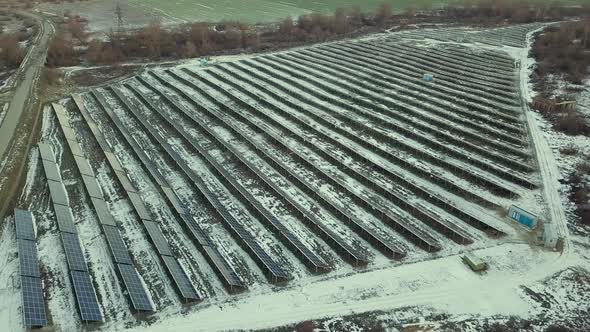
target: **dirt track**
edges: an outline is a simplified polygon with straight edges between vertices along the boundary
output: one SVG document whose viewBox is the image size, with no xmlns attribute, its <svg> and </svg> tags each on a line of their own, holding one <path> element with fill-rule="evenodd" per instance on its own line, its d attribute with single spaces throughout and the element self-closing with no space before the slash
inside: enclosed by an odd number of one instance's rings
<svg viewBox="0 0 590 332">
<path fill-rule="evenodd" d="M 6 209 L 17 188 L 23 165 L 17 165 L 16 172 L 14 161 L 22 159 L 24 164 L 31 137 L 34 137 L 31 132 L 25 133 L 21 130 L 20 135 L 25 135 L 29 138 L 16 136 L 20 128 L 28 128 L 28 124 L 23 123 L 24 119 L 37 118 L 25 115 L 35 110 L 36 100 L 36 89 L 45 60 L 49 43 L 55 30 L 51 22 L 40 16 L 27 12 L 19 12 L 20 14 L 34 18 L 39 24 L 39 33 L 35 38 L 34 43 L 20 67 L 17 76 L 17 82 L 13 97 L 4 119 L 0 125 L 0 158 L 3 162 L 0 170 L 0 174 L 10 178 L 3 188 L 4 198 L 0 207 L 0 216 L 4 215 Z M 27 142 L 23 148 L 15 148 L 19 138 L 23 138 Z"/>
</svg>

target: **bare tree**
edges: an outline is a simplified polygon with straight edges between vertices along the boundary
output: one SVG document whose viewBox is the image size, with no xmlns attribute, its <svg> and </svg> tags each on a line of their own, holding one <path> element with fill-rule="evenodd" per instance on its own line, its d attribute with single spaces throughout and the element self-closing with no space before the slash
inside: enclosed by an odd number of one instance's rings
<svg viewBox="0 0 590 332">
<path fill-rule="evenodd" d="M 376 23 L 380 25 L 384 24 L 386 21 L 392 17 L 393 13 L 391 5 L 387 3 L 382 3 L 378 8 L 376 12 L 375 19 Z"/>
</svg>

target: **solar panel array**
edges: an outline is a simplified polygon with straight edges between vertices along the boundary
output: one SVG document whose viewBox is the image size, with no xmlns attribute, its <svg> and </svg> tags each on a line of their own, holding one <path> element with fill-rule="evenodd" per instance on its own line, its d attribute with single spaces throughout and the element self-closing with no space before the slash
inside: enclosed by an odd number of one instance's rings
<svg viewBox="0 0 590 332">
<path fill-rule="evenodd" d="M 182 270 L 174 267 L 181 266 L 176 260 L 168 242 L 157 223 L 155 222 L 137 190 L 129 180 L 120 162 L 110 147 L 106 143 L 102 148 L 108 163 L 117 176 L 121 185 L 126 191 L 130 201 L 146 230 L 147 234 L 159 255 L 163 261 L 180 295 L 185 302 L 193 301 L 197 301 L 201 299 L 187 276 Z M 74 96 L 74 100 L 86 121 L 90 126 L 92 132 L 97 141 L 104 140 L 102 133 L 95 124 L 93 119 L 88 115 L 81 101 L 78 96 Z"/>
<path fill-rule="evenodd" d="M 246 285 L 234 269 L 227 259 L 220 251 L 217 246 L 194 218 L 189 214 L 189 210 L 180 200 L 175 192 L 171 188 L 150 159 L 150 154 L 128 131 L 117 116 L 107 106 L 101 95 L 91 94 L 102 106 L 106 113 L 113 122 L 115 126 L 126 140 L 142 164 L 153 181 L 159 185 L 170 207 L 177 212 L 180 218 L 191 232 L 192 236 L 199 244 L 204 255 L 227 288 L 231 291 L 238 291 L 246 289 Z M 89 124 L 94 123 L 89 113 L 85 110 L 83 101 L 80 95 L 73 95 L 72 98 Z M 96 138 L 102 138 L 102 133 L 97 130 L 92 132 Z"/>
<path fill-rule="evenodd" d="M 75 136 L 75 133 L 69 125 L 68 115 L 60 105 L 53 104 L 54 111 L 59 114 L 58 118 L 62 129 L 65 134 L 71 132 L 71 139 L 67 140 L 78 170 L 82 177 L 85 189 L 89 196 L 101 226 L 111 253 L 124 285 L 128 292 L 131 299 L 132 308 L 137 311 L 154 311 L 151 301 L 147 301 L 149 305 L 145 305 L 144 298 L 149 298 L 148 292 L 141 283 L 137 283 L 139 276 L 133 266 L 133 262 L 117 224 L 111 214 L 92 168 Z M 83 256 L 78 255 L 79 243 L 77 243 L 77 237 L 72 234 L 62 233 L 62 238 L 68 259 L 68 263 L 72 271 L 81 272 L 87 271 Z M 88 317 L 95 317 L 95 310 L 80 307 L 81 313 L 88 311 Z M 82 275 L 76 274 L 80 285 L 87 285 Z M 84 295 L 88 292 L 87 286 L 79 292 Z M 89 304 L 79 302 L 79 304 L 89 306 L 94 302 L 90 300 Z M 129 268 L 133 270 L 135 277 L 130 274 Z M 99 145 L 103 145 L 106 141 L 99 141 Z M 79 297 L 77 292 L 78 301 L 86 299 Z M 91 128 L 97 129 L 96 125 L 92 124 Z"/>
<path fill-rule="evenodd" d="M 26 328 L 39 327 L 47 326 L 47 320 L 43 295 L 41 276 L 38 263 L 37 254 L 36 239 L 33 222 L 33 217 L 30 211 L 15 209 L 15 225 L 17 237 L 20 275 L 21 284 L 22 300 L 23 323 Z"/>
<path fill-rule="evenodd" d="M 78 237 L 73 215 L 69 203 L 67 192 L 60 175 L 59 181 L 48 180 L 52 198 L 54 211 L 56 215 L 57 223 L 61 238 L 63 247 L 70 272 L 71 280 L 79 310 L 80 316 L 83 321 L 102 321 L 102 316 L 96 295 L 88 272 L 88 268 L 84 253 Z M 54 170 L 59 174 L 59 168 L 56 162 L 56 158 L 51 145 L 41 143 L 39 147 L 42 156 L 44 168 L 46 175 Z M 59 122 L 68 124 L 67 117 L 64 111 L 54 108 Z M 59 195 L 54 195 L 55 188 L 59 188 Z M 71 134 L 74 134 L 70 127 Z"/>
<path fill-rule="evenodd" d="M 211 190 L 198 175 L 191 169 L 171 146 L 157 133 L 155 128 L 148 123 L 145 117 L 140 114 L 136 105 L 131 105 L 128 98 L 117 89 L 110 87 L 108 88 L 135 117 L 149 135 L 155 139 L 176 163 L 198 188 L 208 201 L 223 219 L 230 230 L 242 242 L 253 258 L 272 281 L 283 281 L 289 278 L 288 274 L 275 259 L 268 254 L 260 245 L 253 234 L 245 228 L 243 224 L 236 219 L 220 201 L 220 197 Z M 207 161 L 208 154 L 200 152 L 199 146 L 194 146 Z"/>
<path fill-rule="evenodd" d="M 244 201 L 259 213 L 262 218 L 279 232 L 284 244 L 298 253 L 304 264 L 314 271 L 326 271 L 330 269 L 329 265 L 321 258 L 302 243 L 298 236 L 294 234 L 291 230 L 278 220 L 278 218 L 260 204 L 252 194 L 247 191 L 232 177 L 227 173 L 223 167 L 206 153 L 200 143 L 189 136 L 185 130 L 169 117 L 169 115 L 156 108 L 154 108 L 162 117 L 166 121 L 187 139 L 192 146 L 196 147 L 199 152 L 210 164 L 214 166 L 223 177 L 226 178 L 233 188 L 244 197 Z M 221 144 L 230 151 L 255 173 L 257 173 L 256 166 L 251 163 L 248 159 L 243 157 L 232 145 L 218 138 L 209 126 L 203 124 L 200 118 L 193 113 L 189 112 L 179 104 L 163 93 L 159 93 L 160 97 L 190 118 L 209 134 L 209 136 L 212 140 Z M 281 194 L 282 189 L 274 183 L 268 179 L 266 175 L 259 173 L 260 178 L 280 196 L 285 197 L 297 210 L 302 211 L 303 207 L 295 200 L 289 199 L 290 196 Z M 147 86 L 150 84 L 139 76 L 138 80 Z M 347 255 L 354 256 L 358 256 L 351 252 L 347 251 Z M 136 88 L 130 85 L 125 86 L 136 91 Z"/>
</svg>

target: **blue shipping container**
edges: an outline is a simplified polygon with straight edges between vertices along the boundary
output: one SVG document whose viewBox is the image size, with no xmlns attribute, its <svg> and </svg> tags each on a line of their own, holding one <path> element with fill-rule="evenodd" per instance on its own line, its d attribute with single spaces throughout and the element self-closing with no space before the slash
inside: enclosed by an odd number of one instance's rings
<svg viewBox="0 0 590 332">
<path fill-rule="evenodd" d="M 511 219 L 526 227 L 530 229 L 532 229 L 536 226 L 537 222 L 537 217 L 530 213 L 520 208 L 513 205 L 513 206 L 510 207 L 508 214 Z"/>
</svg>

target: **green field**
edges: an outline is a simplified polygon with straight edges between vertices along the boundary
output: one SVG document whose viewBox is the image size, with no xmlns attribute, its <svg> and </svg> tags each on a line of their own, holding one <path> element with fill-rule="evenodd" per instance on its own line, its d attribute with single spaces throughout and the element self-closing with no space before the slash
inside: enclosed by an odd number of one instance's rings
<svg viewBox="0 0 590 332">
<path fill-rule="evenodd" d="M 150 12 L 154 11 L 164 17 L 186 21 L 207 21 L 214 22 L 224 20 L 238 20 L 252 23 L 257 22 L 269 22 L 278 21 L 287 16 L 297 16 L 313 12 L 331 13 L 337 8 L 359 6 L 363 11 L 372 12 L 380 4 L 384 2 L 383 0 L 277 0 L 176 0 L 169 1 L 155 0 L 128 0 L 129 5 L 137 7 Z M 445 0 L 389 0 L 395 10 L 399 10 L 409 6 L 420 7 L 427 5 L 440 5 Z"/>
</svg>

